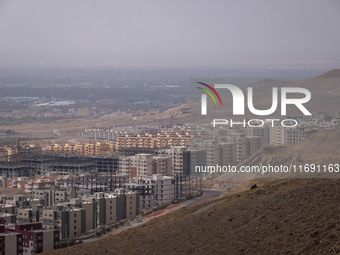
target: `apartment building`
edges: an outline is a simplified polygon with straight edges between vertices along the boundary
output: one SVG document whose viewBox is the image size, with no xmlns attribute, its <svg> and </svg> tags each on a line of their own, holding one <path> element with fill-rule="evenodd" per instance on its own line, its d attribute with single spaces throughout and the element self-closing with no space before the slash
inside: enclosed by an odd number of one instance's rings
<svg viewBox="0 0 340 255">
<path fill-rule="evenodd" d="M 84 200 L 80 202 L 80 206 L 85 209 L 85 216 L 86 214 L 85 221 L 85 230 L 86 232 L 96 228 L 97 226 L 97 216 L 98 218 L 97 211 L 98 204 L 97 202 L 94 198 L 90 198 L 88 201 Z"/>
<path fill-rule="evenodd" d="M 170 156 L 155 156 L 153 157 L 152 168 L 152 174 L 171 175 L 172 173 L 172 160 Z"/>
<path fill-rule="evenodd" d="M 6 182 L 6 186 L 12 188 L 16 188 L 27 193 L 32 193 L 32 190 L 37 189 L 55 186 L 55 182 L 56 181 L 45 178 L 25 177 L 19 177 L 15 178 L 8 178 Z"/>
<path fill-rule="evenodd" d="M 229 136 L 225 138 L 226 142 L 233 143 L 235 144 L 236 150 L 236 161 L 239 162 L 243 160 L 247 157 L 247 137 L 245 133 L 240 133 L 236 130 L 232 130 L 233 133 L 229 135 Z"/>
<path fill-rule="evenodd" d="M 31 221 L 32 217 L 32 209 L 30 208 L 17 208 L 17 213 L 16 211 L 17 217 L 17 222 L 20 223 L 28 223 L 33 221 Z"/>
<path fill-rule="evenodd" d="M 22 176 L 28 176 L 32 175 L 32 173 L 29 168 L 25 165 L 20 163 L 12 162 L 8 162 L 0 164 L 0 176 L 4 176 L 8 178 L 14 178 Z"/>
<path fill-rule="evenodd" d="M 189 160 L 190 158 L 189 166 L 190 172 L 189 174 L 183 173 L 184 176 L 190 176 L 192 172 L 193 174 L 195 170 L 195 166 L 205 166 L 206 164 L 206 151 L 202 150 L 191 150 L 185 153 L 189 153 Z"/>
<path fill-rule="evenodd" d="M 7 213 L 0 213 L 0 224 L 7 224 L 16 223 L 16 216 L 15 214 Z"/>
<path fill-rule="evenodd" d="M 170 157 L 172 161 L 172 175 L 186 175 L 184 176 L 190 175 L 190 152 L 189 152 L 187 147 L 183 146 L 176 146 L 166 149 L 162 149 L 158 151 L 158 156 L 166 157 Z"/>
<path fill-rule="evenodd" d="M 2 148 L 0 148 L 0 162 L 7 162 L 8 160 L 8 153 L 6 149 Z"/>
<path fill-rule="evenodd" d="M 147 154 L 141 153 L 143 154 L 137 154 L 134 156 L 133 156 L 130 158 L 131 162 L 131 168 L 135 168 L 136 170 L 135 169 L 136 174 L 131 174 L 131 177 L 140 177 L 147 176 L 152 174 L 152 167 L 153 155 L 151 154 Z M 130 172 L 133 173 L 133 171 Z"/>
<path fill-rule="evenodd" d="M 266 125 L 262 127 L 248 127 L 244 128 L 244 130 L 246 134 L 247 137 L 251 137 L 256 136 L 261 137 L 261 140 L 263 145 L 269 144 L 270 140 L 270 127 Z"/>
<path fill-rule="evenodd" d="M 91 160 L 87 159 L 66 158 L 62 160 L 56 160 L 53 162 L 49 162 L 45 164 L 42 165 L 42 169 L 41 171 L 43 175 L 52 174 L 59 176 L 67 176 L 65 175 L 74 176 L 79 176 L 82 174 L 92 172 L 90 173 L 95 173 L 97 172 L 95 163 Z"/>
<path fill-rule="evenodd" d="M 89 139 L 101 140 L 114 141 L 116 140 L 118 134 L 122 135 L 123 133 L 122 131 L 120 132 L 114 129 L 89 129 L 85 130 L 82 130 L 80 133 L 80 138 Z"/>
<path fill-rule="evenodd" d="M 247 154 L 246 155 L 247 157 L 251 155 L 257 151 L 259 151 L 262 147 L 262 141 L 261 137 L 257 136 L 247 136 L 246 141 Z"/>
<path fill-rule="evenodd" d="M 231 164 L 231 165 L 235 164 L 236 160 L 236 147 L 234 143 L 230 142 L 214 141 L 209 140 L 205 141 L 202 141 L 190 144 L 190 152 L 192 153 L 191 160 L 191 171 L 194 171 L 194 166 L 203 166 L 205 165 L 212 166 L 217 164 L 222 165 L 227 165 Z M 199 151 L 204 151 L 205 153 L 200 153 Z M 204 161 L 205 158 L 205 163 Z"/>
<path fill-rule="evenodd" d="M 58 185 L 65 187 L 74 186 L 84 189 L 87 189 L 92 192 L 108 191 L 112 191 L 118 188 L 123 187 L 123 184 L 129 182 L 129 176 L 124 174 L 108 173 L 102 173 L 100 174 L 84 174 L 80 176 L 74 176 L 61 179 L 57 181 Z"/>
<path fill-rule="evenodd" d="M 101 156 L 97 155 L 99 156 L 93 156 L 94 162 L 95 160 L 96 168 L 98 173 L 118 173 L 119 162 L 119 158 L 120 157 L 111 155 L 105 156 Z"/>
<path fill-rule="evenodd" d="M 63 206 L 59 205 L 57 206 L 52 206 L 48 208 L 43 208 L 41 215 L 41 221 L 43 225 L 43 228 L 48 229 L 59 229 L 60 233 L 62 239 L 70 239 L 78 237 L 86 231 L 86 210 L 83 208 L 70 208 Z"/>
<path fill-rule="evenodd" d="M 123 156 L 119 158 L 119 171 L 121 174 L 125 174 L 129 176 L 131 178 L 145 176 L 151 175 L 153 171 L 153 154 L 150 154 L 142 153 L 140 154 L 136 154 L 133 156 Z"/>
<path fill-rule="evenodd" d="M 22 159 L 22 163 L 26 165 L 32 171 L 33 175 L 41 175 L 42 173 L 42 166 L 47 164 L 49 162 L 56 160 L 56 158 L 49 157 L 45 155 L 46 156 L 27 156 L 23 158 Z"/>
<path fill-rule="evenodd" d="M 139 195 L 134 192 L 130 192 L 123 189 L 117 189 L 112 193 L 106 193 L 102 192 L 96 193 L 94 197 L 98 204 L 98 225 L 110 225 L 120 220 L 128 218 L 135 218 L 139 213 Z"/>
<path fill-rule="evenodd" d="M 86 232 L 86 210 L 83 208 L 68 208 L 69 222 L 69 238 L 73 238 L 78 237 L 83 233 Z"/>
<path fill-rule="evenodd" d="M 32 197 L 35 199 L 44 200 L 44 205 L 47 206 L 51 206 L 60 202 L 64 202 L 74 198 L 85 196 L 90 194 L 90 190 L 77 187 L 73 186 L 63 187 L 55 186 L 55 187 L 40 189 L 36 189 L 32 191 Z"/>
<path fill-rule="evenodd" d="M 228 142 L 230 143 L 225 142 L 224 144 L 223 142 L 218 144 L 218 163 L 221 165 L 235 165 L 236 163 L 236 145 L 233 143 Z"/>
<path fill-rule="evenodd" d="M 305 138 L 307 134 L 307 133 L 304 129 L 298 128 L 287 128 L 286 131 L 286 143 L 289 144 L 296 144 L 302 142 Z"/>
<path fill-rule="evenodd" d="M 27 197 L 22 195 L 16 195 L 12 197 L 7 197 L 3 200 L 4 204 L 8 205 L 12 205 L 18 207 L 26 207 L 30 205 L 30 203 Z"/>
<path fill-rule="evenodd" d="M 22 238 L 22 248 L 21 250 L 23 255 L 27 255 L 44 252 L 55 249 L 59 248 L 60 244 L 60 239 L 59 230 L 53 229 L 42 229 L 42 223 L 28 223 L 26 224 L 17 224 L 7 225 L 5 228 L 8 232 L 20 234 Z"/>
<path fill-rule="evenodd" d="M 34 205 L 30 207 L 24 208 L 20 207 L 16 208 L 16 222 L 19 223 L 26 223 L 39 222 L 40 216 L 40 212 L 42 209 L 42 205 L 40 204 L 36 205 Z"/>
<path fill-rule="evenodd" d="M 138 203 L 140 212 L 144 212 L 154 208 L 155 199 L 154 184 L 150 182 L 145 183 L 141 182 L 137 182 L 139 183 L 128 183 L 124 184 L 124 189 L 137 193 L 139 196 L 139 201 Z"/>
<path fill-rule="evenodd" d="M 18 149 L 17 145 L 7 145 L 5 146 L 0 148 L 0 162 L 9 162 L 17 161 L 18 159 Z M 36 155 L 42 152 L 42 148 L 39 145 L 35 144 L 21 144 L 20 147 L 20 151 L 21 155 L 25 155 L 26 156 L 32 154 Z"/>
<path fill-rule="evenodd" d="M 115 147 L 113 143 L 104 143 L 96 142 L 96 143 L 74 144 L 57 144 L 46 146 L 45 151 L 46 152 L 52 154 L 68 155 L 89 156 L 100 154 L 106 152 L 113 152 Z"/>
<path fill-rule="evenodd" d="M 142 211 L 146 211 L 158 206 L 165 204 L 171 203 L 175 198 L 175 177 L 169 176 L 165 176 L 154 174 L 155 175 L 145 177 L 141 177 L 137 178 L 135 183 L 129 183 L 125 185 L 125 189 L 130 190 L 139 194 L 139 209 Z"/>
<path fill-rule="evenodd" d="M 137 193 L 129 192 L 125 192 L 126 202 L 126 218 L 129 219 L 133 219 L 137 216 L 139 211 L 138 208 L 139 203 L 138 198 L 139 197 Z"/>
<path fill-rule="evenodd" d="M 17 206 L 12 204 L 5 204 L 7 199 L 7 197 L 2 197 L 4 198 L 0 199 L 0 213 L 6 213 L 15 214 L 15 210 Z"/>
<path fill-rule="evenodd" d="M 118 169 L 119 173 L 125 175 L 129 176 L 130 179 L 132 174 L 131 171 L 131 156 L 120 156 L 119 158 L 118 165 Z"/>
<path fill-rule="evenodd" d="M 275 127 L 271 127 L 270 130 L 270 145 L 281 145 L 286 143 L 286 128 L 281 126 L 277 126 Z"/>
<path fill-rule="evenodd" d="M 158 206 L 170 203 L 175 199 L 175 177 L 165 176 L 154 174 L 154 175 L 146 177 L 142 177 L 137 180 L 139 181 L 137 182 L 146 184 L 148 183 L 152 183 L 154 187 L 153 192 L 154 190 L 154 206 Z"/>
<path fill-rule="evenodd" d="M 116 196 L 112 194 L 102 193 L 96 193 L 96 198 L 98 205 L 98 225 L 110 225 L 116 222 L 118 217 L 117 214 L 117 204 L 118 202 L 118 206 L 122 207 L 121 200 L 121 199 Z"/>
<path fill-rule="evenodd" d="M 0 225 L 0 254 L 5 255 L 23 255 L 23 247 L 22 243 L 23 241 L 23 237 L 21 233 L 12 232 L 7 230 L 4 225 Z"/>
<path fill-rule="evenodd" d="M 118 136 L 116 143 L 117 150 L 128 148 L 165 148 L 175 146 L 187 146 L 190 141 L 190 136 L 188 132 L 183 131 L 183 132 L 180 131 L 176 132 L 162 132 L 156 133 L 150 134 L 152 133 L 134 134 L 127 134 L 123 136 Z"/>
</svg>

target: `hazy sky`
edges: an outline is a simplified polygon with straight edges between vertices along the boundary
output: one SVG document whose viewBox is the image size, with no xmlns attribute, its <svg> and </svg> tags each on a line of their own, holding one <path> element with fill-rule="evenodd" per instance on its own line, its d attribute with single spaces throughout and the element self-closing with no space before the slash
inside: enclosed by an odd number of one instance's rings
<svg viewBox="0 0 340 255">
<path fill-rule="evenodd" d="M 283 0 L 279 1 L 267 0 L 230 1 L 226 0 L 171 0 L 167 1 L 155 0 L 118 1 L 108 0 L 0 0 L 0 65 L 27 64 L 104 64 L 112 63 L 170 65 L 207 65 L 231 63 L 264 63 L 268 65 L 278 63 L 292 63 L 304 65 L 315 63 L 340 63 L 340 0 Z"/>
</svg>

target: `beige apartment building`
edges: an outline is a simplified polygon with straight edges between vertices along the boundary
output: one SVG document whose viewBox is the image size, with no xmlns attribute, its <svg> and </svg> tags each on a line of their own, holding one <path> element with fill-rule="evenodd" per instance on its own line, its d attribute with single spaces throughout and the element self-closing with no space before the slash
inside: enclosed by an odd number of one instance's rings
<svg viewBox="0 0 340 255">
<path fill-rule="evenodd" d="M 45 229 L 54 229 L 55 225 L 56 226 L 60 226 L 60 219 L 59 221 L 59 225 L 58 225 L 58 221 L 56 217 L 56 211 L 52 209 L 44 209 L 43 208 L 41 217 L 44 230 Z"/>
<path fill-rule="evenodd" d="M 83 201 L 81 202 L 81 206 L 84 210 L 85 208 L 85 218 L 86 224 L 85 228 L 86 232 L 96 228 L 97 226 L 97 202 L 92 198 L 91 198 L 87 201 Z"/>
<path fill-rule="evenodd" d="M 67 208 L 63 206 L 53 206 L 47 209 L 43 209 L 42 212 L 41 221 L 43 225 L 43 228 L 50 229 L 59 229 L 60 233 L 62 239 L 70 239 L 78 237 L 86 231 L 86 212 L 84 208 Z"/>
<path fill-rule="evenodd" d="M 58 144 L 50 145 L 46 147 L 46 151 L 51 153 L 62 154 L 77 155 L 84 156 L 88 156 L 100 154 L 109 151 L 113 152 L 115 147 L 113 143 L 104 143 L 96 142 L 96 143 L 74 144 Z"/>
<path fill-rule="evenodd" d="M 0 254 L 5 255 L 22 255 L 23 250 L 22 243 L 22 234 L 5 230 L 5 229 L 4 225 L 0 225 Z"/>
<path fill-rule="evenodd" d="M 170 156 L 154 156 L 153 159 L 152 172 L 153 174 L 170 175 L 172 174 L 172 160 Z"/>
<path fill-rule="evenodd" d="M 5 213 L 0 213 L 0 223 L 2 222 L 3 224 L 7 224 L 16 223 L 16 216 L 15 214 Z"/>
<path fill-rule="evenodd" d="M 127 193 L 126 194 L 126 218 L 128 219 L 132 219 L 136 218 L 138 210 L 137 207 L 138 203 L 137 198 L 138 200 L 138 196 L 137 193 L 129 192 Z"/>
<path fill-rule="evenodd" d="M 269 138 L 270 136 L 270 142 L 269 140 L 270 145 L 281 145 L 286 143 L 286 128 L 281 126 L 277 126 L 275 127 L 271 127 L 270 129 L 270 133 Z"/>
<path fill-rule="evenodd" d="M 124 136 L 117 136 L 116 146 L 117 150 L 128 148 L 163 148 L 175 146 L 187 146 L 190 141 L 190 134 L 187 132 L 158 132 L 160 133 L 149 134 L 151 133 L 140 134 L 134 135 L 136 134 L 128 134 Z"/>
<path fill-rule="evenodd" d="M 86 210 L 83 208 L 71 208 L 68 210 L 69 216 L 69 238 L 73 238 L 78 237 L 83 233 L 85 232 L 86 228 L 85 223 L 84 225 Z"/>
<path fill-rule="evenodd" d="M 98 203 L 98 225 L 110 225 L 120 220 L 128 218 L 129 219 L 135 218 L 139 213 L 139 195 L 134 192 L 128 192 L 123 189 L 118 189 L 113 193 L 96 193 L 95 197 Z"/>
<path fill-rule="evenodd" d="M 31 221 L 32 215 L 32 209 L 28 208 L 17 208 L 17 222 L 20 223 L 28 223 L 33 221 Z"/>
</svg>

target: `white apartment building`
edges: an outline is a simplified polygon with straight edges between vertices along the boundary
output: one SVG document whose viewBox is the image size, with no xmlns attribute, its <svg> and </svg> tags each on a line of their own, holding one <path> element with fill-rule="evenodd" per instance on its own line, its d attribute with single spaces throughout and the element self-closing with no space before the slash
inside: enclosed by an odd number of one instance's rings
<svg viewBox="0 0 340 255">
<path fill-rule="evenodd" d="M 187 175 L 190 171 L 190 155 L 188 151 L 188 148 L 184 146 L 175 146 L 170 148 L 166 149 L 159 150 L 158 155 L 161 156 L 171 157 L 172 161 L 173 170 L 172 173 L 173 175 L 180 174 Z"/>
<path fill-rule="evenodd" d="M 175 199 L 175 177 L 168 176 L 164 176 L 157 174 L 150 176 L 137 178 L 135 183 L 129 183 L 125 185 L 126 189 L 139 193 L 140 202 L 139 203 L 141 210 L 148 210 L 153 208 L 159 206 L 170 203 Z"/>
<path fill-rule="evenodd" d="M 138 177 L 142 177 L 152 175 L 153 159 L 153 155 L 151 154 L 137 154 L 133 156 L 124 156 L 119 158 L 119 173 L 123 174 L 127 174 L 130 178 Z"/>
</svg>

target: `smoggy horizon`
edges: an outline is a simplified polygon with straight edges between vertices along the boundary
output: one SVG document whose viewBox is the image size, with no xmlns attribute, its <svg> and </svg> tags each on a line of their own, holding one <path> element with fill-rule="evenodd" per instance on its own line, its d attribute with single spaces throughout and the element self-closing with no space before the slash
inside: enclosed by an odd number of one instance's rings
<svg viewBox="0 0 340 255">
<path fill-rule="evenodd" d="M 320 1 L 293 1 L 275 2 L 266 0 L 256 1 L 168 1 L 104 1 L 99 2 L 79 0 L 70 1 L 62 0 L 52 2 L 43 0 L 17 1 L 1 0 L 0 5 L 0 66 L 97 65 L 167 67 L 213 67 L 282 68 L 317 68 L 332 69 L 340 66 L 340 52 L 338 48 L 340 41 L 339 27 L 340 21 L 340 3 L 334 0 Z"/>
</svg>

